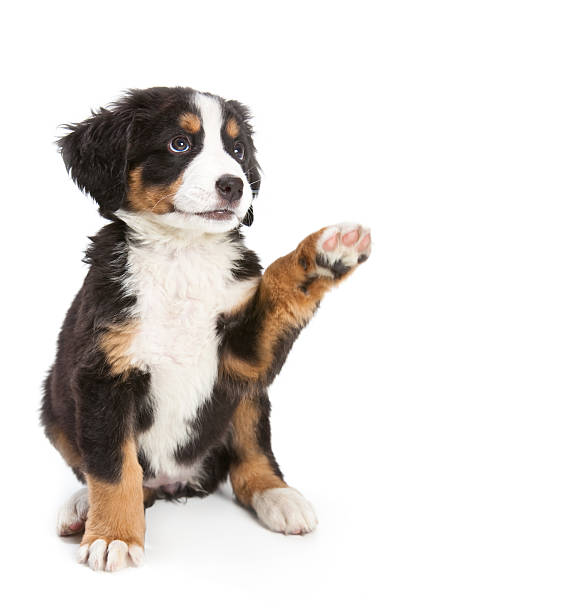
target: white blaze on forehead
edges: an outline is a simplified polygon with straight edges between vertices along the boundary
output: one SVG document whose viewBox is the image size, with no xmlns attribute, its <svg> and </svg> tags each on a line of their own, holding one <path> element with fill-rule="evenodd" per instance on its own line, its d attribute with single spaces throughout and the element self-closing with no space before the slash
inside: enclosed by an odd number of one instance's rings
<svg viewBox="0 0 564 612">
<path fill-rule="evenodd" d="M 194 101 L 200 112 L 204 129 L 204 149 L 202 153 L 227 155 L 224 149 L 221 135 L 221 131 L 223 123 L 223 113 L 220 101 L 209 95 L 196 93 Z M 230 161 L 235 161 L 229 156 Z"/>
<path fill-rule="evenodd" d="M 207 94 L 197 93 L 194 97 L 194 103 L 200 114 L 204 136 L 202 149 L 189 164 L 184 172 L 182 183 L 174 199 L 175 206 L 178 210 L 186 212 L 198 212 L 214 210 L 218 207 L 218 195 L 216 191 L 216 182 L 223 175 L 228 174 L 241 178 L 243 182 L 243 194 L 236 211 L 237 217 L 242 220 L 252 201 L 252 192 L 246 176 L 240 164 L 225 150 L 222 138 L 222 130 L 224 119 L 222 104 L 218 98 Z"/>
<path fill-rule="evenodd" d="M 215 180 L 224 174 L 232 174 L 246 180 L 240 164 L 230 155 L 226 152 L 221 135 L 224 119 L 222 105 L 218 99 L 209 95 L 197 93 L 194 101 L 200 112 L 204 132 L 203 149 L 194 162 L 200 162 L 203 160 L 210 164 L 210 168 L 213 174 L 216 175 Z M 187 168 L 188 175 L 190 168 Z"/>
</svg>

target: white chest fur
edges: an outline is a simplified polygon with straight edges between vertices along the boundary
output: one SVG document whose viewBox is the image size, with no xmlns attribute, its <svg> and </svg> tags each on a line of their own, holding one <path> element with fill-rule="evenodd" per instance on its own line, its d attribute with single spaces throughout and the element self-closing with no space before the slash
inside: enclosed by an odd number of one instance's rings
<svg viewBox="0 0 564 612">
<path fill-rule="evenodd" d="M 151 374 L 151 396 L 155 420 L 151 427 L 139 436 L 138 443 L 156 476 L 147 485 L 156 487 L 181 482 L 198 483 L 198 465 L 180 466 L 174 459 L 175 450 L 189 442 L 192 432 L 192 424 L 199 408 L 211 395 L 218 371 L 218 341 L 216 325 L 218 315 L 231 309 L 246 299 L 256 286 L 258 280 L 234 281 L 231 272 L 234 263 L 240 256 L 239 247 L 222 235 L 211 235 L 189 245 L 154 243 L 129 246 L 128 266 L 129 270 L 128 289 L 138 298 L 133 314 L 139 322 L 139 331 L 130 348 L 132 364 Z"/>
</svg>

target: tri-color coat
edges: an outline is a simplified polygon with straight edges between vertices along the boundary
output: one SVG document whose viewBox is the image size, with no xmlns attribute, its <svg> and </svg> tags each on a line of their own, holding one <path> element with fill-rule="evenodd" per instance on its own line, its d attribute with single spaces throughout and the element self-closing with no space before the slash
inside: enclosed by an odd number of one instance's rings
<svg viewBox="0 0 564 612">
<path fill-rule="evenodd" d="M 59 143 L 66 165 L 76 183 L 97 201 L 102 215 L 111 221 L 93 239 L 87 251 L 88 274 L 68 312 L 60 334 L 56 360 L 46 380 L 42 416 L 46 434 L 87 488 L 78 492 L 61 510 L 58 528 L 61 535 L 84 531 L 79 557 L 93 568 L 115 570 L 142 559 L 145 527 L 144 508 L 157 499 L 210 494 L 228 474 L 237 500 L 254 510 L 266 527 L 287 533 L 307 533 L 318 523 L 310 503 L 286 484 L 270 447 L 268 387 L 280 370 L 295 339 L 317 309 L 324 293 L 345 278 L 370 252 L 370 232 L 357 224 L 340 224 L 317 231 L 262 272 L 257 255 L 245 247 L 239 226 L 253 223 L 252 202 L 261 184 L 247 109 L 239 103 L 185 88 L 157 88 L 132 91 L 108 110 L 103 108 L 81 124 L 73 125 Z"/>
</svg>

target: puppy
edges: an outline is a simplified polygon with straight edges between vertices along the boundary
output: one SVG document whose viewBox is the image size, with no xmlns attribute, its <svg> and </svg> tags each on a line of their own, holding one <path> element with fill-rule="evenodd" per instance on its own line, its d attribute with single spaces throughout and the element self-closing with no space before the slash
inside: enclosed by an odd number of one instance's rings
<svg viewBox="0 0 564 612">
<path fill-rule="evenodd" d="M 186 88 L 155 88 L 132 91 L 108 109 L 101 109 L 82 123 L 71 125 L 59 143 L 65 164 L 76 184 L 96 200 L 101 215 L 110 220 L 91 241 L 85 257 L 90 269 L 62 325 L 55 362 L 45 380 L 42 420 L 47 436 L 85 486 L 62 507 L 57 521 L 60 536 L 84 532 L 78 558 L 94 569 L 116 570 L 142 561 L 145 529 L 144 509 L 158 499 L 208 495 L 229 475 L 236 499 L 254 511 L 266 528 L 289 534 L 306 534 L 318 523 L 311 505 L 299 492 L 286 484 L 271 449 L 268 388 L 280 370 L 295 339 L 317 309 L 323 295 L 368 258 L 371 234 L 358 224 L 343 224 L 324 228 L 307 237 L 298 247 L 262 272 L 257 255 L 245 247 L 239 227 L 253 223 L 253 202 L 261 182 L 247 109 L 240 103 Z"/>
</svg>

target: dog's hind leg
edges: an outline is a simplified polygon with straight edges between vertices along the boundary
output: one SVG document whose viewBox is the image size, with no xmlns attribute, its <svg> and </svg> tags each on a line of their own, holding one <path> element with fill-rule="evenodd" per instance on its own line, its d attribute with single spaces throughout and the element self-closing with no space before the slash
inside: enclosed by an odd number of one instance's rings
<svg viewBox="0 0 564 612">
<path fill-rule="evenodd" d="M 61 536 L 68 536 L 77 534 L 83 532 L 88 512 L 89 505 L 88 498 L 88 491 L 85 486 L 71 496 L 60 509 L 57 518 L 57 533 Z"/>
</svg>

